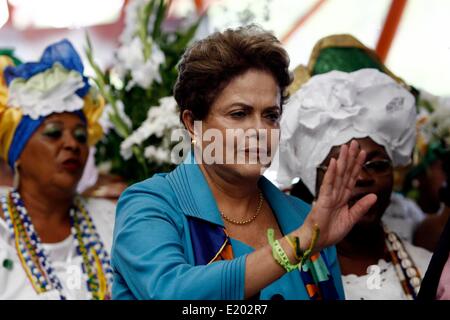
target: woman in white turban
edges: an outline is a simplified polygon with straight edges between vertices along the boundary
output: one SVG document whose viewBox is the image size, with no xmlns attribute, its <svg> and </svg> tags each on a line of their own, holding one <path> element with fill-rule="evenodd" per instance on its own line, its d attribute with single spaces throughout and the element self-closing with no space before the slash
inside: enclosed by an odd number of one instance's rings
<svg viewBox="0 0 450 320">
<path fill-rule="evenodd" d="M 367 194 L 374 193 L 378 196 L 376 203 L 337 246 L 346 299 L 415 299 L 421 283 L 421 278 L 429 262 L 430 252 L 411 245 L 386 228 L 380 220 L 388 205 L 393 186 L 393 167 L 409 164 L 415 141 L 415 101 L 411 94 L 388 76 L 374 69 L 363 69 L 352 73 L 334 71 L 313 77 L 292 96 L 283 113 L 281 124 L 281 138 L 278 154 L 269 170 L 276 173 L 276 181 L 283 187 L 289 186 L 294 178 L 299 177 L 313 195 L 317 195 L 323 179 L 324 174 L 332 158 L 336 158 L 341 146 L 356 140 L 367 155 L 365 164 L 357 180 L 349 202 L 350 206 Z"/>
</svg>

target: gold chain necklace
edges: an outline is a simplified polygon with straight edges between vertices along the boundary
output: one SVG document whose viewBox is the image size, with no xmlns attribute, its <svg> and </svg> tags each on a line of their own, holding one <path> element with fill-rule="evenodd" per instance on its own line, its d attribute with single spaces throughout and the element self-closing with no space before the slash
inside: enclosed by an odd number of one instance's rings
<svg viewBox="0 0 450 320">
<path fill-rule="evenodd" d="M 244 225 L 250 223 L 256 219 L 260 212 L 263 204 L 263 195 L 261 191 L 259 193 L 259 203 L 255 214 L 250 218 L 246 220 L 242 221 L 238 221 L 228 217 L 222 212 L 220 212 L 223 218 L 227 221 L 233 224 L 238 225 Z"/>
</svg>

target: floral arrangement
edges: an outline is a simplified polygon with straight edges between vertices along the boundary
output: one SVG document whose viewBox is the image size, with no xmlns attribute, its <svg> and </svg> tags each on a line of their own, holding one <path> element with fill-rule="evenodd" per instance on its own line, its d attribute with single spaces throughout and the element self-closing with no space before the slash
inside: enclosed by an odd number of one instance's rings
<svg viewBox="0 0 450 320">
<path fill-rule="evenodd" d="M 402 182 L 402 192 L 410 198 L 417 200 L 420 196 L 416 177 L 427 170 L 428 167 L 438 159 L 450 155 L 450 99 L 448 98 L 435 96 L 423 90 L 418 90 L 416 103 L 418 114 L 416 124 L 416 130 L 417 134 L 412 166 L 408 170 Z"/>
<path fill-rule="evenodd" d="M 420 89 L 417 100 L 418 115 L 416 124 L 417 130 L 417 135 L 416 146 L 413 159 L 413 163 L 417 170 L 421 170 L 426 167 L 435 160 L 437 155 L 450 151 L 450 99 L 442 97 L 435 96 L 423 90 Z"/>
<path fill-rule="evenodd" d="M 165 0 L 134 0 L 129 2 L 126 10 L 125 27 L 120 37 L 120 46 L 117 51 L 113 66 L 107 70 L 102 70 L 94 60 L 93 48 L 88 36 L 86 51 L 87 58 L 95 73 L 93 80 L 106 100 L 107 104 L 101 124 L 106 132 L 104 139 L 97 144 L 96 161 L 100 171 L 119 175 L 130 183 L 148 178 L 154 173 L 172 170 L 174 165 L 171 159 L 171 150 L 174 144 L 171 140 L 171 133 L 176 129 L 181 127 L 177 110 L 177 105 L 171 93 L 177 76 L 176 66 L 187 46 L 196 34 L 201 18 L 188 22 L 174 30 L 168 30 L 165 25 L 168 6 Z"/>
<path fill-rule="evenodd" d="M 424 91 L 421 91 L 418 99 L 419 115 L 418 123 L 421 137 L 426 144 L 438 142 L 449 148 L 450 146 L 450 99 L 448 98 L 434 96 Z"/>
</svg>

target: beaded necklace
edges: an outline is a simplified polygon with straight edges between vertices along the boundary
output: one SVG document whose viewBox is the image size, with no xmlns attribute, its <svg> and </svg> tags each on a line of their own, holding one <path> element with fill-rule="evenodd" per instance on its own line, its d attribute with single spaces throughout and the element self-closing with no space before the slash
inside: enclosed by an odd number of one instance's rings
<svg viewBox="0 0 450 320">
<path fill-rule="evenodd" d="M 36 232 L 19 193 L 14 189 L 0 200 L 5 217 L 10 233 L 11 238 L 14 242 L 21 263 L 28 278 L 36 293 L 40 294 L 50 290 L 57 290 L 61 300 L 67 300 L 59 278 L 57 277 L 46 252 Z M 110 298 L 110 285 L 112 281 L 112 272 L 109 257 L 90 217 L 80 199 L 76 196 L 73 206 L 70 210 L 71 233 L 77 243 L 76 252 L 83 257 L 82 270 L 87 276 L 86 285 L 91 299 L 101 300 Z"/>
<path fill-rule="evenodd" d="M 385 244 L 390 254 L 391 260 L 405 295 L 408 300 L 416 300 L 421 284 L 421 276 L 419 271 L 403 243 L 396 233 L 390 231 L 384 224 L 385 240 Z"/>
</svg>

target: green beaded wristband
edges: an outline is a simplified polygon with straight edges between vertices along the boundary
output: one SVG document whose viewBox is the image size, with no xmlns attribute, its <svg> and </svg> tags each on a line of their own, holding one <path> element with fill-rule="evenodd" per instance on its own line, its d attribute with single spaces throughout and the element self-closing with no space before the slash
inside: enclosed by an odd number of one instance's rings
<svg viewBox="0 0 450 320">
<path fill-rule="evenodd" d="M 272 248 L 272 253 L 273 257 L 278 264 L 284 268 L 287 272 L 291 272 L 299 267 L 300 263 L 294 265 L 290 263 L 289 259 L 278 240 L 275 240 L 274 235 L 274 230 L 270 227 L 267 232 L 268 240 L 269 244 Z"/>
</svg>

